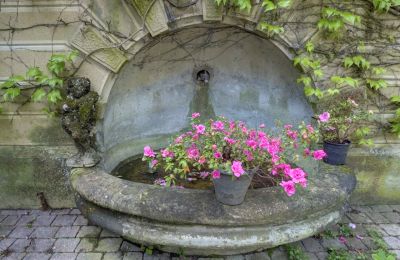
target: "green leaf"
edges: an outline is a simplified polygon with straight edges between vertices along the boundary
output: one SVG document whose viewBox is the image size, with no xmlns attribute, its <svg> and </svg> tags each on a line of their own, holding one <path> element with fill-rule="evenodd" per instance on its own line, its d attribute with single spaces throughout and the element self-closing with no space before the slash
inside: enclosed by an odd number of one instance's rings
<svg viewBox="0 0 400 260">
<path fill-rule="evenodd" d="M 373 66 L 372 71 L 375 75 L 380 75 L 386 72 L 386 69 L 381 67 L 374 67 Z"/>
<path fill-rule="evenodd" d="M 344 67 L 346 68 L 350 68 L 354 63 L 352 58 L 351 57 L 347 57 L 345 58 L 343 64 L 344 62 Z"/>
<path fill-rule="evenodd" d="M 47 97 L 49 102 L 51 103 L 55 103 L 59 100 L 62 100 L 61 94 L 59 90 L 58 89 L 54 89 L 49 92 Z"/>
<path fill-rule="evenodd" d="M 329 94 L 328 95 L 332 96 L 340 93 L 340 90 L 335 88 L 329 88 L 325 91 Z"/>
<path fill-rule="evenodd" d="M 40 70 L 40 68 L 38 67 L 30 67 L 27 72 L 26 74 L 27 78 L 35 79 L 35 80 L 44 73 Z"/>
<path fill-rule="evenodd" d="M 297 79 L 298 84 L 299 83 L 302 83 L 305 87 L 310 86 L 311 86 L 312 82 L 312 81 L 311 77 L 310 77 L 303 75 L 301 76 Z"/>
<path fill-rule="evenodd" d="M 394 96 L 391 98 L 391 102 L 395 103 L 399 103 L 400 105 L 400 95 L 396 95 L 398 96 Z"/>
<path fill-rule="evenodd" d="M 31 98 L 33 102 L 38 102 L 42 100 L 47 94 L 45 90 L 43 88 L 39 88 L 37 89 L 32 93 Z"/>
<path fill-rule="evenodd" d="M 307 86 L 304 88 L 304 92 L 306 96 L 310 96 L 314 95 L 315 91 L 313 87 L 309 86 Z"/>
<path fill-rule="evenodd" d="M 51 87 L 53 88 L 57 86 L 62 86 L 63 84 L 63 80 L 59 78 L 50 78 L 52 79 L 48 79 L 47 84 Z"/>
<path fill-rule="evenodd" d="M 309 53 L 312 53 L 314 50 L 314 46 L 312 42 L 308 41 L 305 46 L 306 47 L 306 51 Z"/>
<path fill-rule="evenodd" d="M 276 9 L 276 5 L 271 1 L 269 0 L 264 0 L 262 4 L 262 7 L 264 7 L 264 12 L 266 12 L 271 11 Z"/>
<path fill-rule="evenodd" d="M 367 79 L 366 82 L 367 80 L 367 85 L 371 88 L 375 90 L 381 89 L 382 88 L 386 88 L 387 86 L 387 82 L 385 80 L 381 79 L 375 80 L 377 79 Z"/>
<path fill-rule="evenodd" d="M 316 78 L 321 79 L 322 78 L 324 74 L 322 70 L 321 69 L 317 69 L 313 71 L 313 75 L 314 74 Z"/>
<path fill-rule="evenodd" d="M 10 101 L 8 100 L 12 101 L 16 98 L 15 97 L 19 96 L 21 92 L 20 88 L 16 87 L 14 87 L 6 89 L 4 95 L 3 93 L 3 97 L 5 101 Z"/>
<path fill-rule="evenodd" d="M 71 62 L 79 56 L 79 52 L 76 50 L 71 51 L 68 55 L 67 53 L 66 60 L 70 62 Z"/>
<path fill-rule="evenodd" d="M 284 32 L 284 28 L 280 26 L 270 24 L 265 22 L 261 22 L 259 26 L 259 27 L 262 31 L 266 31 L 270 36 L 272 36 L 276 34 L 280 34 Z"/>
<path fill-rule="evenodd" d="M 317 88 L 316 87 L 314 94 L 318 99 L 321 99 L 324 95 L 323 91 L 321 89 Z"/>
<path fill-rule="evenodd" d="M 290 0 L 281 0 L 277 2 L 277 6 L 280 8 L 287 8 L 291 5 L 292 1 Z"/>
</svg>

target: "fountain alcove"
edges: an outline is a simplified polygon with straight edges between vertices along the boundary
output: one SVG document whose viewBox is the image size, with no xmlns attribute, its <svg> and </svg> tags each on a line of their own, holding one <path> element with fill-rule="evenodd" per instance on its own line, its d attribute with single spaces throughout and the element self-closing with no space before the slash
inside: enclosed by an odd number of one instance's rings
<svg viewBox="0 0 400 260">
<path fill-rule="evenodd" d="M 238 206 L 222 205 L 216 201 L 212 190 L 182 189 L 167 188 L 123 179 L 113 175 L 114 170 L 142 153 L 144 144 L 159 149 L 166 144 L 170 136 L 188 127 L 190 113 L 199 112 L 205 117 L 220 115 L 242 120 L 253 126 L 263 123 L 272 127 L 277 119 L 285 123 L 297 123 L 303 120 L 309 121 L 313 112 L 296 81 L 298 75 L 290 60 L 271 42 L 239 29 L 207 27 L 186 29 L 163 36 L 145 46 L 120 72 L 110 93 L 97 140 L 102 146 L 103 163 L 93 168 L 77 168 L 72 170 L 71 179 L 78 206 L 91 222 L 106 228 L 136 243 L 154 246 L 164 251 L 196 255 L 231 255 L 264 249 L 299 240 L 317 233 L 327 226 L 340 220 L 349 197 L 355 186 L 355 179 L 348 169 L 341 167 L 332 167 L 307 161 L 301 162 L 311 177 L 311 182 L 307 190 L 289 199 L 278 187 L 249 190 L 244 203 Z"/>
</svg>

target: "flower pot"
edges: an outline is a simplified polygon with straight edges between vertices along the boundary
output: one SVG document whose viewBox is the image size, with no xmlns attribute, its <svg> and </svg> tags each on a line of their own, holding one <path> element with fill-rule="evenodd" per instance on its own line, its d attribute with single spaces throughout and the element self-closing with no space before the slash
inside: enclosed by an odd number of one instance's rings
<svg viewBox="0 0 400 260">
<path fill-rule="evenodd" d="M 324 159 L 324 163 L 325 162 L 332 165 L 341 165 L 345 164 L 346 159 L 349 148 L 351 143 L 350 141 L 346 141 L 342 144 L 338 143 L 332 143 L 324 141 L 324 143 L 323 148 L 327 155 Z"/>
<path fill-rule="evenodd" d="M 230 205 L 238 205 L 243 202 L 249 186 L 254 175 L 253 171 L 243 175 L 238 178 L 234 177 L 228 173 L 220 170 L 220 178 L 217 179 L 213 179 L 214 186 L 215 190 L 216 199 L 223 204 Z"/>
</svg>

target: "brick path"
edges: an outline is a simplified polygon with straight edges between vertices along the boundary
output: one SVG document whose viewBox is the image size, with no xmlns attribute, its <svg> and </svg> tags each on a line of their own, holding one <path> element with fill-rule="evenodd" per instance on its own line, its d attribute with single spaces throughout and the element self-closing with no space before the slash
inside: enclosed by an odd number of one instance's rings
<svg viewBox="0 0 400 260">
<path fill-rule="evenodd" d="M 77 209 L 63 209 L 50 211 L 28 210 L 0 210 L 0 259 L 33 259 L 37 260 L 56 259 L 77 260 L 84 259 L 100 259 L 104 260 L 119 259 L 145 260 L 156 259 L 179 259 L 179 256 L 154 251 L 152 255 L 148 255 L 141 250 L 140 246 L 132 244 L 109 232 L 98 227 L 89 225 L 87 220 L 83 217 Z M 364 252 L 369 252 L 375 248 L 375 244 L 367 231 L 373 229 L 380 232 L 388 247 L 389 251 L 396 254 L 400 260 L 400 205 L 380 205 L 368 207 L 355 207 L 343 218 L 341 226 L 347 229 L 349 223 L 353 223 L 357 226 L 352 232 L 352 237 L 348 237 L 343 241 L 329 235 L 341 229 L 338 224 L 320 236 L 309 238 L 294 244 L 301 248 L 308 256 L 310 260 L 326 259 L 328 255 L 327 248 L 340 249 L 357 254 Z M 186 257 L 186 259 L 205 259 L 250 260 L 287 259 L 286 251 L 280 247 L 273 250 L 244 255 L 233 256 L 222 258 L 208 258 Z"/>
</svg>

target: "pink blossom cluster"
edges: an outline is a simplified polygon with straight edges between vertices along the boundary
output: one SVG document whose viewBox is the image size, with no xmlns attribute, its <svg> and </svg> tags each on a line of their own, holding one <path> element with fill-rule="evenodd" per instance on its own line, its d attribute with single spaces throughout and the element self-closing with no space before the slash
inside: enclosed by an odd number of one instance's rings
<svg viewBox="0 0 400 260">
<path fill-rule="evenodd" d="M 220 178 L 222 171 L 238 178 L 254 169 L 270 169 L 265 174 L 270 174 L 289 196 L 293 196 L 296 192 L 296 186 L 307 188 L 308 175 L 302 168 L 294 167 L 293 160 L 298 159 L 299 155 L 294 156 L 288 151 L 302 147 L 301 156 L 310 157 L 316 160 L 322 160 L 326 155 L 323 150 L 310 150 L 311 142 L 317 133 L 312 126 L 304 124 L 299 127 L 293 127 L 293 125 L 285 125 L 280 134 L 272 134 L 264 131 L 265 125 L 261 124 L 258 129 L 249 128 L 243 121 L 230 121 L 223 117 L 203 123 L 200 122 L 200 113 L 193 113 L 191 117 L 191 125 L 192 129 L 176 137 L 173 143 L 158 153 L 154 152 L 150 146 L 144 146 L 144 160 L 148 160 L 150 164 L 171 172 L 169 176 L 173 182 L 176 177 L 187 178 L 188 172 L 200 172 L 202 177 Z M 324 121 L 329 116 L 326 115 L 321 117 Z"/>
</svg>

